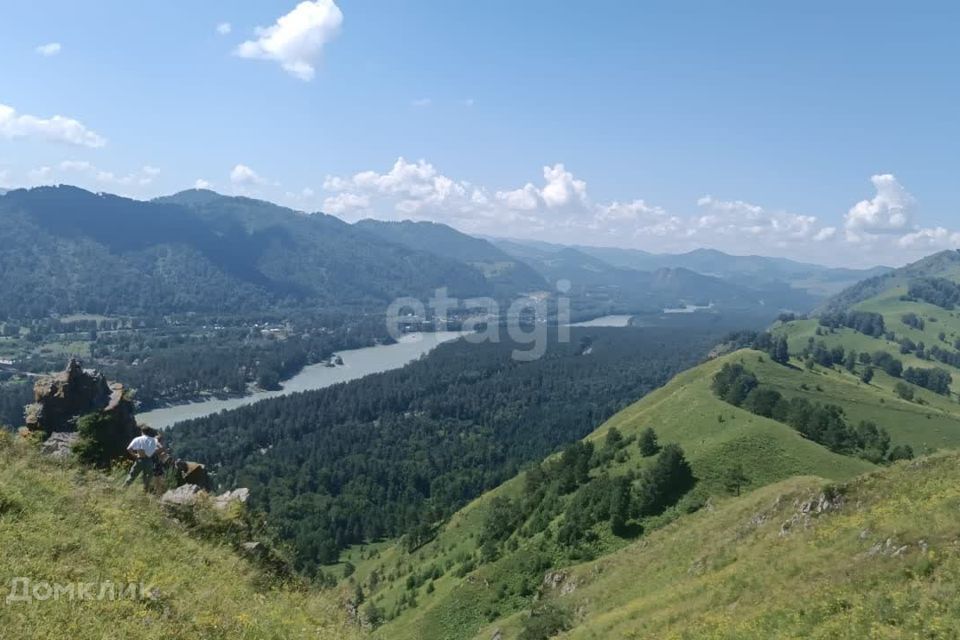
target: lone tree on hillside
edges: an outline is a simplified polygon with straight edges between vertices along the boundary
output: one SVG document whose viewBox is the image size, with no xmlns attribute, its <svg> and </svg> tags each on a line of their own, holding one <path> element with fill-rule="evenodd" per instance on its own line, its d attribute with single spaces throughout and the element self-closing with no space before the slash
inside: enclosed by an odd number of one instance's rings
<svg viewBox="0 0 960 640">
<path fill-rule="evenodd" d="M 788 343 L 786 337 L 780 336 L 773 339 L 768 353 L 772 360 L 780 364 L 788 364 L 790 355 L 789 357 Z"/>
<path fill-rule="evenodd" d="M 639 509 L 640 515 L 657 515 L 674 504 L 688 491 L 692 488 L 696 481 L 692 469 L 686 459 L 680 446 L 676 444 L 668 444 L 663 449 L 650 469 L 644 474 L 639 499 Z"/>
<path fill-rule="evenodd" d="M 914 389 L 908 384 L 901 381 L 896 383 L 894 390 L 897 395 L 902 399 L 908 401 L 914 401 Z"/>
<path fill-rule="evenodd" d="M 743 486 L 749 483 L 749 479 L 746 475 L 741 463 L 735 463 L 724 471 L 722 479 L 725 490 L 739 497 Z"/>
<path fill-rule="evenodd" d="M 657 454 L 660 450 L 660 446 L 654 429 L 649 427 L 640 434 L 639 441 L 639 449 L 642 456 L 647 457 Z"/>
<path fill-rule="evenodd" d="M 857 361 L 857 352 L 852 349 L 847 352 L 846 357 L 844 361 L 844 366 L 847 371 L 852 372 L 855 370 Z"/>
</svg>

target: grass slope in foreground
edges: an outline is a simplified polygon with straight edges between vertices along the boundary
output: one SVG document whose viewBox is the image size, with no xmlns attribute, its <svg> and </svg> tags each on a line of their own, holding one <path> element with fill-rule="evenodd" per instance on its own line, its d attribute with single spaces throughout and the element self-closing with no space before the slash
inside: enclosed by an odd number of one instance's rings
<svg viewBox="0 0 960 640">
<path fill-rule="evenodd" d="M 960 575 L 960 554 L 956 515 L 960 506 L 960 454 L 950 453 L 904 462 L 841 484 L 831 484 L 819 478 L 794 478 L 730 500 L 716 508 L 689 515 L 610 556 L 574 567 L 563 576 L 569 594 L 552 593 L 546 597 L 576 615 L 576 627 L 559 637 L 570 640 L 688 638 L 721 640 L 766 639 L 956 638 L 960 627 L 960 607 L 955 594 Z M 486 639 L 498 628 L 505 638 L 517 637 L 524 613 L 482 629 L 475 638 Z"/>
<path fill-rule="evenodd" d="M 303 638 L 338 640 L 357 637 L 333 594 L 287 588 L 275 584 L 229 548 L 193 538 L 154 501 L 144 498 L 138 487 L 123 490 L 114 479 L 44 459 L 0 429 L 0 639 L 16 640 L 132 638 L 145 639 L 270 639 Z M 158 590 L 154 599 L 73 600 L 63 598 L 29 602 L 6 602 L 11 580 L 17 576 L 63 585 L 92 582 L 143 583 Z"/>
<path fill-rule="evenodd" d="M 501 556 L 493 562 L 482 564 L 478 541 L 494 497 L 517 497 L 524 487 L 523 473 L 462 509 L 445 524 L 433 541 L 410 553 L 397 544 L 372 547 L 348 555 L 356 570 L 352 579 L 363 587 L 368 598 L 385 612 L 397 611 L 397 603 L 416 597 L 416 607 L 400 607 L 399 614 L 379 629 L 376 636 L 393 640 L 428 638 L 437 640 L 471 638 L 490 624 L 531 607 L 530 580 L 540 587 L 545 571 L 572 564 L 570 556 L 558 552 L 556 545 L 542 534 L 526 539 L 516 534 L 504 543 Z M 748 479 L 747 488 L 759 487 L 795 476 L 816 476 L 837 480 L 847 479 L 876 468 L 865 460 L 838 455 L 804 438 L 788 426 L 744 411 L 717 399 L 710 388 L 713 377 L 724 363 L 745 360 L 763 381 L 766 369 L 780 368 L 797 376 L 796 385 L 807 379 L 815 384 L 816 374 L 767 362 L 759 352 L 744 350 L 713 360 L 676 376 L 671 382 L 615 415 L 588 437 L 600 448 L 609 430 L 615 426 L 627 439 L 653 426 L 662 444 L 680 443 L 699 481 L 690 500 L 725 500 L 724 473 L 734 463 L 741 463 Z M 643 458 L 635 441 L 616 459 L 594 473 L 615 476 L 646 468 L 653 458 Z M 631 539 L 614 535 L 605 522 L 596 529 L 597 541 L 588 552 L 598 558 L 632 543 Z M 438 567 L 440 575 L 410 590 L 410 577 L 429 567 Z M 690 502 L 642 525 L 649 531 L 678 516 Z M 530 566 L 530 558 L 544 556 L 544 551 L 553 558 L 549 566 Z M 562 515 L 549 526 L 554 535 L 562 523 Z M 644 546 L 646 537 L 641 537 L 637 543 Z"/>
</svg>

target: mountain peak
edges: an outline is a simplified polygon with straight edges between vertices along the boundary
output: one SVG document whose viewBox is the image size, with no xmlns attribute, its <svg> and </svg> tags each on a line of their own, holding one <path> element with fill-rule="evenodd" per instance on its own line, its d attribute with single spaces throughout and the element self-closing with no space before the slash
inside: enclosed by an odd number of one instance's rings
<svg viewBox="0 0 960 640">
<path fill-rule="evenodd" d="M 167 196 L 163 196 L 153 199 L 158 202 L 164 202 L 185 205 L 201 205 L 216 201 L 228 197 L 209 189 L 200 189 L 196 188 L 184 190 Z"/>
</svg>

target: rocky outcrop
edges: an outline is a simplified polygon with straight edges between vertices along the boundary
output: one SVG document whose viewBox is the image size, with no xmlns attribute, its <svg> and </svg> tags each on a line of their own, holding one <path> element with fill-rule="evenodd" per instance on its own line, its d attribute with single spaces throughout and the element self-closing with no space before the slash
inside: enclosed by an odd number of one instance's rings
<svg viewBox="0 0 960 640">
<path fill-rule="evenodd" d="M 218 510 L 226 510 L 233 504 L 245 504 L 249 498 L 249 489 L 245 488 L 239 488 L 232 491 L 228 491 L 220 495 L 213 497 L 211 503 L 214 508 Z"/>
<path fill-rule="evenodd" d="M 191 506 L 197 503 L 206 493 L 199 486 L 192 484 L 185 484 L 174 489 L 166 491 L 160 498 L 161 504 L 172 506 Z"/>
<path fill-rule="evenodd" d="M 25 424 L 32 431 L 42 431 L 46 433 L 75 431 L 77 417 L 101 410 L 107 410 L 133 422 L 133 405 L 123 395 L 123 385 L 109 385 L 104 376 L 98 372 L 84 370 L 79 360 L 71 359 L 64 371 L 54 375 L 39 377 L 34 386 L 34 403 L 25 407 Z"/>
<path fill-rule="evenodd" d="M 579 585 L 576 579 L 571 579 L 570 574 L 565 571 L 560 570 L 547 572 L 544 576 L 542 583 L 542 591 L 550 591 L 559 592 L 560 595 L 567 595 L 575 591 Z"/>
<path fill-rule="evenodd" d="M 34 385 L 34 402 L 25 408 L 26 427 L 29 431 L 48 435 L 42 450 L 50 455 L 59 458 L 68 458 L 75 451 L 81 454 L 82 462 L 104 468 L 125 455 L 126 446 L 138 433 L 133 404 L 120 383 L 109 383 L 101 373 L 84 369 L 79 360 L 71 359 L 64 371 L 54 375 L 41 377 Z M 77 438 L 79 419 L 84 416 L 91 416 L 91 421 L 86 424 Z"/>
<path fill-rule="evenodd" d="M 251 541 L 249 542 L 245 542 L 240 545 L 240 549 L 243 554 L 249 556 L 256 558 L 261 558 L 266 556 L 268 552 L 267 547 L 262 542 L 256 541 Z"/>
<path fill-rule="evenodd" d="M 198 485 L 187 483 L 166 492 L 160 498 L 161 503 L 170 506 L 192 506 L 209 496 L 208 492 Z M 209 504 L 216 510 L 225 510 L 233 504 L 245 504 L 249 497 L 249 490 L 245 488 L 239 488 L 209 498 Z"/>
<path fill-rule="evenodd" d="M 41 446 L 41 453 L 49 456 L 55 459 L 62 460 L 72 457 L 73 448 L 79 437 L 77 433 L 73 432 L 53 432 Z"/>
<path fill-rule="evenodd" d="M 798 500 L 794 503 L 797 508 L 796 512 L 782 524 L 779 535 L 783 537 L 790 535 L 796 529 L 805 529 L 809 527 L 813 519 L 825 514 L 842 510 L 845 504 L 845 499 L 842 493 L 835 487 L 829 487 L 819 494 L 812 496 L 805 500 Z"/>
</svg>

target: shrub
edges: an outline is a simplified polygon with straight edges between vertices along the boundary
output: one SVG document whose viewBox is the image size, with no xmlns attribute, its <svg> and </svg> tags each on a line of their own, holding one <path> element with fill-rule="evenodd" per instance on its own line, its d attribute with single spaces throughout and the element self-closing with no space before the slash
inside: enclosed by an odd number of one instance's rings
<svg viewBox="0 0 960 640">
<path fill-rule="evenodd" d="M 908 384 L 901 381 L 896 384 L 894 388 L 895 393 L 903 400 L 912 401 L 914 398 L 914 392 L 912 386 Z"/>
<path fill-rule="evenodd" d="M 642 456 L 647 457 L 654 455 L 659 452 L 660 448 L 655 431 L 649 427 L 640 434 L 639 443 L 639 449 Z"/>
<path fill-rule="evenodd" d="M 891 462 L 899 460 L 909 460 L 914 458 L 914 453 L 910 445 L 898 445 L 890 451 L 888 458 Z"/>
<path fill-rule="evenodd" d="M 81 462 L 103 469 L 110 468 L 115 461 L 123 459 L 126 455 L 126 448 L 129 443 L 131 435 L 128 424 L 106 413 L 98 412 L 83 416 L 77 420 L 77 428 L 79 439 L 74 448 L 74 453 Z"/>
<path fill-rule="evenodd" d="M 555 603 L 549 602 L 544 602 L 536 605 L 523 620 L 519 640 L 546 640 L 570 628 L 572 621 L 572 617 L 566 609 Z"/>
</svg>

